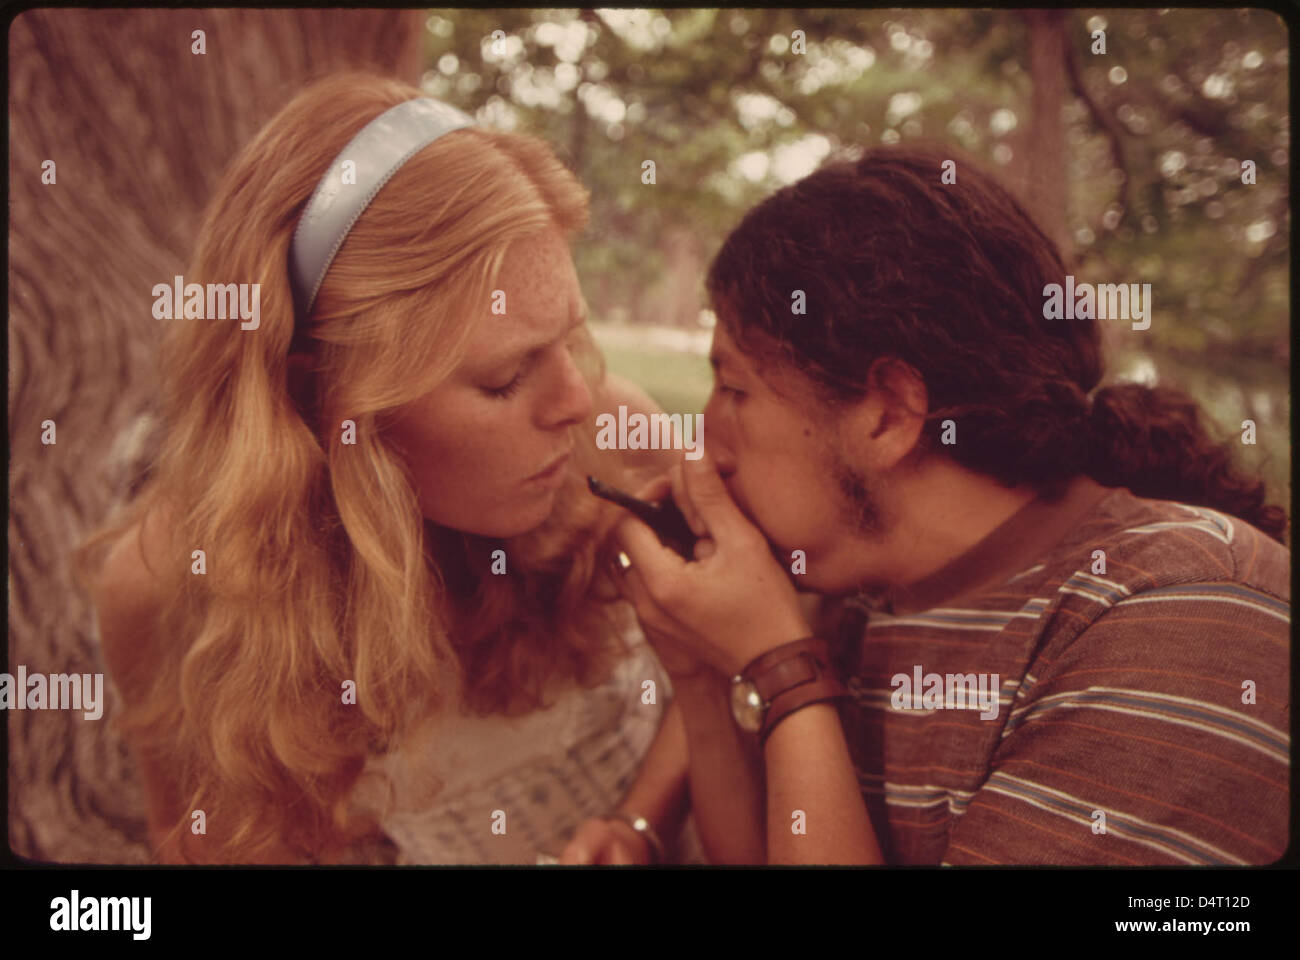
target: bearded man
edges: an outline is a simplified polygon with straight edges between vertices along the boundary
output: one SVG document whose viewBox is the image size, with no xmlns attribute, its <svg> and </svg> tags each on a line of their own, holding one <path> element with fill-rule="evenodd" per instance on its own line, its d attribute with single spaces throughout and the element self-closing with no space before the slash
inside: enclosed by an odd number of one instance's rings
<svg viewBox="0 0 1300 960">
<path fill-rule="evenodd" d="M 632 517 L 620 527 L 625 589 L 675 681 L 674 723 L 684 723 L 687 751 L 680 762 L 704 848 L 713 862 L 916 864 L 1266 864 L 1288 846 L 1290 563 L 1282 509 L 1265 505 L 1263 484 L 1233 467 L 1232 441 L 1216 446 L 1184 393 L 1132 383 L 1098 387 L 1104 374 L 1099 325 L 1090 317 L 1045 317 L 1044 295 L 1069 275 L 1056 248 L 1008 193 L 967 164 L 953 184 L 941 182 L 943 155 L 886 147 L 855 161 L 828 165 L 750 210 L 713 262 L 707 284 L 718 319 L 711 356 L 717 380 L 704 414 L 709 431 L 705 458 L 686 462 L 643 496 L 673 495 L 699 537 L 693 562 L 681 559 Z M 836 601 L 838 628 L 806 616 L 797 589 Z"/>
</svg>

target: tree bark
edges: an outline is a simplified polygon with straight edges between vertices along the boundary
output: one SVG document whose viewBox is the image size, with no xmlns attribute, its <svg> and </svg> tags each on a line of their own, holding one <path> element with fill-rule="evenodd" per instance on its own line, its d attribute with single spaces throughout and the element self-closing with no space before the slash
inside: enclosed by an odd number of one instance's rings
<svg viewBox="0 0 1300 960">
<path fill-rule="evenodd" d="M 1029 38 L 1029 70 L 1033 86 L 1029 124 L 1021 139 L 1022 171 L 1026 203 L 1046 234 L 1056 242 L 1067 262 L 1073 258 L 1066 222 L 1066 187 L 1068 174 L 1061 112 L 1066 86 L 1067 37 L 1065 32 L 1068 13 L 1062 10 L 1030 10 L 1024 12 Z"/>
<path fill-rule="evenodd" d="M 10 442 L 10 673 L 24 663 L 30 673 L 104 672 L 90 602 L 73 583 L 68 563 L 71 548 L 122 501 L 156 389 L 153 364 L 159 329 L 151 310 L 151 286 L 183 271 L 204 205 L 228 162 L 254 132 L 308 80 L 342 68 L 361 68 L 417 83 L 423 64 L 421 11 L 274 10 L 45 10 L 23 11 L 10 29 L 10 155 L 9 416 Z M 103 718 L 84 721 L 81 711 L 39 710 L 9 712 L 11 848 L 21 856 L 43 860 L 120 863 L 147 862 L 143 806 L 126 750 L 109 726 L 116 704 L 106 685 Z M 41 444 L 42 422 L 55 421 L 56 444 Z M 42 184 L 42 163 L 55 161 L 56 183 Z M 192 53 L 194 30 L 205 31 L 206 53 Z"/>
</svg>

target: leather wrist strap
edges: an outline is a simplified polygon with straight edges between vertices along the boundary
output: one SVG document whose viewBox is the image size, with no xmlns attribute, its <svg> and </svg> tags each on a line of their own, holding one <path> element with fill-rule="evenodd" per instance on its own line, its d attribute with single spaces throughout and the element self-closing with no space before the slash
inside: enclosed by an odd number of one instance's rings
<svg viewBox="0 0 1300 960">
<path fill-rule="evenodd" d="M 759 733 L 760 745 L 765 745 L 766 741 L 777 724 L 790 715 L 803 708 L 814 704 L 848 698 L 849 694 L 840 682 L 830 674 L 826 674 L 813 681 L 800 685 L 778 696 L 770 705 L 765 715 L 763 725 Z"/>
<path fill-rule="evenodd" d="M 754 659 L 740 673 L 741 678 L 752 681 L 765 702 L 770 702 L 778 695 L 796 684 L 814 679 L 817 674 L 811 667 L 810 660 L 818 664 L 823 672 L 828 670 L 831 662 L 829 645 L 826 641 L 816 637 L 806 637 L 788 643 L 767 652 Z"/>
<path fill-rule="evenodd" d="M 797 640 L 767 652 L 750 663 L 739 676 L 753 683 L 766 707 L 759 733 L 760 744 L 764 744 L 776 724 L 795 711 L 811 704 L 847 697 L 847 691 L 834 675 L 829 643 L 815 636 Z"/>
</svg>

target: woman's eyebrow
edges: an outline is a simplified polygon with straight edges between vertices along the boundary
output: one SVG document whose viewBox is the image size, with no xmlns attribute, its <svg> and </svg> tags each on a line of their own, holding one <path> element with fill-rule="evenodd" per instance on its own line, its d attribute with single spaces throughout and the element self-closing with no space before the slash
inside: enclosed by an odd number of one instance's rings
<svg viewBox="0 0 1300 960">
<path fill-rule="evenodd" d="M 549 347 L 564 340 L 575 330 L 587 321 L 587 313 L 584 307 L 571 314 L 571 323 L 559 335 L 535 346 L 525 354 L 525 359 L 530 359 L 539 354 Z"/>
<path fill-rule="evenodd" d="M 588 311 L 585 302 L 571 316 L 573 321 L 558 336 L 532 346 L 523 346 L 491 362 L 490 366 L 494 368 L 516 363 L 525 363 L 534 359 L 550 346 L 563 340 L 579 327 L 586 323 L 588 319 Z"/>
</svg>

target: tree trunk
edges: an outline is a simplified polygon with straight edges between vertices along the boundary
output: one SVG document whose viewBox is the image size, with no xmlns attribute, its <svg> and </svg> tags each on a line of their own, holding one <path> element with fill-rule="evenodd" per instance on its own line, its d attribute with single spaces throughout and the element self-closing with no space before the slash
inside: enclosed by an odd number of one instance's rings
<svg viewBox="0 0 1300 960">
<path fill-rule="evenodd" d="M 1069 12 L 1062 10 L 1030 10 L 1023 13 L 1028 26 L 1029 48 L 1029 70 L 1033 86 L 1030 122 L 1022 135 L 1018 152 L 1025 198 L 1031 213 L 1048 236 L 1056 242 L 1068 263 L 1071 258 L 1071 248 L 1066 221 L 1066 188 L 1068 174 L 1061 112 L 1066 91 L 1066 27 Z"/>
<path fill-rule="evenodd" d="M 10 122 L 9 428 L 10 432 L 10 673 L 23 663 L 30 673 L 104 673 L 90 602 L 73 583 L 68 563 L 71 548 L 120 504 L 156 388 L 153 365 L 160 324 L 151 315 L 151 286 L 183 270 L 205 202 L 234 153 L 309 79 L 343 68 L 361 68 L 417 83 L 423 64 L 421 11 L 272 10 L 68 10 L 27 10 L 14 19 L 9 36 Z M 118 704 L 106 688 L 103 718 L 85 721 L 81 711 L 39 710 L 9 712 L 9 822 L 12 849 L 21 856 L 43 860 L 121 863 L 147 862 L 143 807 L 128 755 L 109 724 Z M 55 421 L 56 444 L 40 442 L 44 420 Z M 42 184 L 42 163 L 54 160 L 56 183 Z M 196 29 L 205 32 L 206 53 L 191 52 Z"/>
</svg>

